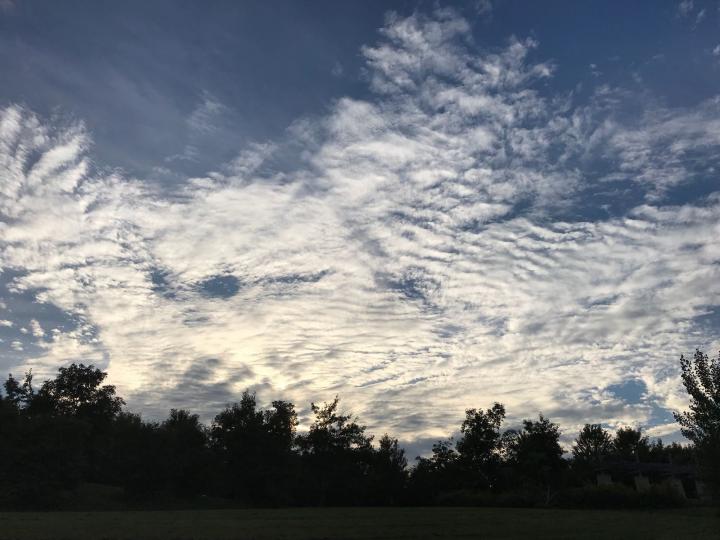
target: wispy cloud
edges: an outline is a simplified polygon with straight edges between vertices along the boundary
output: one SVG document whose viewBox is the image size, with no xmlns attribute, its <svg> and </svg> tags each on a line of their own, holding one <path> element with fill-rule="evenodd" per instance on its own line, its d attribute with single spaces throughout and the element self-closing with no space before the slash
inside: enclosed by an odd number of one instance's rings
<svg viewBox="0 0 720 540">
<path fill-rule="evenodd" d="M 549 95 L 543 84 L 557 68 L 540 58 L 535 40 L 512 39 L 500 50 L 482 50 L 473 44 L 469 22 L 446 9 L 430 16 L 389 17 L 379 42 L 363 49 L 372 98 L 338 100 L 325 117 L 302 120 L 289 131 L 291 141 L 254 145 L 205 176 L 189 179 L 170 197 L 143 181 L 89 172 L 90 136 L 81 125 L 48 125 L 31 112 L 13 105 L 0 115 L 0 246 L 0 266 L 18 271 L 9 286 L 15 292 L 34 290 L 38 301 L 55 306 L 80 321 L 72 330 L 52 333 L 39 318 L 25 337 L 48 342 L 42 353 L 25 356 L 21 363 L 45 374 L 72 359 L 83 358 L 105 365 L 132 405 L 153 414 L 187 403 L 207 415 L 246 387 L 257 388 L 262 399 L 322 400 L 337 393 L 376 430 L 387 429 L 407 440 L 436 436 L 459 421 L 463 407 L 504 401 L 515 419 L 542 410 L 572 431 L 583 421 L 650 424 L 655 410 L 683 405 L 676 374 L 677 354 L 718 339 L 717 328 L 707 331 L 700 322 L 720 307 L 720 244 L 720 197 L 710 192 L 672 206 L 663 195 L 679 183 L 695 183 L 716 173 L 720 144 L 720 112 L 715 99 L 688 110 L 646 103 L 634 118 L 623 116 L 624 91 L 599 87 L 589 103 L 577 104 L 572 95 Z M 292 171 L 262 175 L 262 165 L 285 143 L 300 151 Z M 608 388 L 630 378 L 641 380 L 647 390 L 643 402 L 632 406 Z M 199 133 L 211 129 L 218 109 L 213 103 L 201 105 L 188 121 Z M 597 213 L 607 200 L 620 203 L 617 211 Z M 576 210 L 591 207 L 591 219 Z"/>
<path fill-rule="evenodd" d="M 683 0 L 678 3 L 677 11 L 679 15 L 683 17 L 687 17 L 693 12 L 694 8 L 694 0 Z"/>
<path fill-rule="evenodd" d="M 182 152 L 166 157 L 165 162 L 170 163 L 176 161 L 189 161 L 194 162 L 199 161 L 203 149 L 220 132 L 225 130 L 227 126 L 227 118 L 230 114 L 231 110 L 206 90 L 201 96 L 197 104 L 186 119 L 187 130 L 185 136 L 187 141 Z"/>
</svg>

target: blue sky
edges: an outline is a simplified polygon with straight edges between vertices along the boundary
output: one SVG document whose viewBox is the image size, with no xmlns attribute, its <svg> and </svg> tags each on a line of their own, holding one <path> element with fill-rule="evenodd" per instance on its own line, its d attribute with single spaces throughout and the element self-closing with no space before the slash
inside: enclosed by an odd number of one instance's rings
<svg viewBox="0 0 720 540">
<path fill-rule="evenodd" d="M 283 396 L 300 404 L 330 399 L 337 393 L 375 432 L 390 431 L 418 450 L 459 424 L 464 408 L 506 403 L 513 423 L 540 411 L 560 423 L 570 438 L 585 421 L 642 426 L 655 436 L 679 437 L 669 411 L 685 406 L 676 359 L 698 347 L 718 349 L 720 329 L 720 2 L 707 2 L 326 2 L 50 2 L 1 0 L 0 13 L 0 368 L 17 373 L 30 368 L 41 377 L 76 359 L 104 367 L 134 410 L 159 418 L 171 407 L 187 406 L 208 417 L 250 387 L 264 403 Z"/>
</svg>

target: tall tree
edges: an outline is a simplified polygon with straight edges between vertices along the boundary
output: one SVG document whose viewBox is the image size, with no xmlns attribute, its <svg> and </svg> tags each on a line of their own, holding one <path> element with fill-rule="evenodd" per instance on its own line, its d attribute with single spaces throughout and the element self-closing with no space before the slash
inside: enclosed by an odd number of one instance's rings
<svg viewBox="0 0 720 540">
<path fill-rule="evenodd" d="M 456 445 L 460 461 L 468 470 L 469 474 L 477 478 L 476 485 L 479 481 L 482 485 L 473 487 L 492 487 L 500 461 L 501 427 L 505 417 L 505 409 L 503 405 L 496 403 L 485 411 L 474 409 L 466 409 L 466 416 L 461 426 L 461 436 Z"/>
<path fill-rule="evenodd" d="M 19 408 L 28 408 L 35 394 L 32 382 L 33 377 L 31 369 L 25 375 L 23 382 L 21 383 L 10 374 L 4 385 L 6 395 L 5 399 L 12 403 Z"/>
<path fill-rule="evenodd" d="M 680 361 L 682 381 L 690 400 L 688 411 L 674 413 L 676 421 L 680 424 L 682 434 L 694 443 L 699 455 L 705 477 L 720 491 L 720 352 L 715 359 L 697 349 L 692 360 L 681 356 Z"/>
<path fill-rule="evenodd" d="M 63 367 L 59 368 L 57 378 L 44 382 L 37 395 L 42 401 L 46 402 L 54 413 L 84 419 L 94 423 L 111 420 L 119 414 L 125 401 L 116 395 L 115 386 L 102 384 L 108 375 L 92 365 L 77 364 L 73 363 L 67 368 Z"/>
<path fill-rule="evenodd" d="M 573 457 L 577 460 L 588 462 L 595 462 L 600 461 L 612 452 L 612 439 L 609 433 L 599 424 L 585 424 L 578 436 L 572 449 Z"/>
<path fill-rule="evenodd" d="M 192 414 L 182 409 L 172 409 L 168 418 L 160 426 L 160 434 L 162 438 L 166 457 L 166 473 L 170 487 L 176 495 L 189 496 L 204 493 L 207 482 L 207 477 L 209 461 L 206 430 L 200 422 L 197 414 Z"/>
<path fill-rule="evenodd" d="M 74 488 L 82 479 L 87 467 L 87 458 L 84 444 L 87 438 L 87 424 L 71 417 L 38 414 L 35 409 L 37 397 L 31 386 L 32 375 L 28 372 L 22 384 L 10 375 L 4 384 L 6 396 L 0 400 L 0 505 L 15 507 L 56 508 L 60 499 L 59 492 Z"/>
<path fill-rule="evenodd" d="M 339 412 L 339 399 L 337 395 L 333 401 L 322 405 L 310 404 L 315 419 L 307 434 L 299 436 L 297 440 L 310 473 L 309 485 L 313 484 L 316 492 L 309 497 L 322 504 L 356 504 L 367 498 L 368 480 L 372 458 L 372 436 L 365 435 L 366 427 L 358 423 L 352 414 Z"/>
<path fill-rule="evenodd" d="M 399 445 L 398 440 L 386 434 L 378 440 L 378 447 L 374 454 L 371 464 L 371 494 L 369 502 L 373 504 L 395 505 L 400 501 L 407 482 L 407 461 L 404 450 Z"/>
<path fill-rule="evenodd" d="M 336 396 L 332 402 L 325 403 L 321 406 L 311 402 L 311 409 L 315 417 L 315 421 L 310 427 L 309 432 L 298 440 L 300 447 L 307 453 L 319 454 L 341 452 L 353 450 L 366 450 L 371 447 L 372 437 L 365 434 L 366 426 L 359 425 L 352 414 L 344 414 L 339 412 L 339 397 Z"/>
<path fill-rule="evenodd" d="M 641 428 L 636 429 L 629 427 L 622 427 L 617 430 L 613 439 L 613 452 L 614 456 L 620 459 L 628 461 L 642 461 L 646 459 L 650 451 L 649 437 L 643 436 Z"/>
<path fill-rule="evenodd" d="M 523 420 L 523 429 L 510 439 L 508 455 L 510 464 L 525 478 L 540 485 L 546 489 L 546 503 L 550 502 L 551 488 L 558 484 L 560 472 L 563 468 L 565 463 L 562 457 L 563 451 L 559 443 L 561 433 L 558 425 L 545 418 L 542 414 L 537 421 L 529 420 Z"/>
<path fill-rule="evenodd" d="M 454 491 L 465 486 L 466 470 L 462 467 L 452 439 L 437 441 L 432 447 L 432 453 L 430 457 L 418 457 L 416 465 L 410 473 L 410 499 L 416 504 L 433 504 L 437 502 L 438 497 L 445 492 Z"/>
<path fill-rule="evenodd" d="M 291 456 L 297 419 L 293 404 L 285 401 L 275 401 L 271 410 L 264 411 L 258 408 L 255 394 L 245 391 L 240 401 L 227 408 L 215 417 L 210 430 L 211 445 L 222 465 L 222 472 L 218 481 L 222 488 L 221 493 L 227 496 L 243 499 L 248 502 L 271 504 L 280 503 L 287 495 L 288 475 L 292 469 Z"/>
</svg>

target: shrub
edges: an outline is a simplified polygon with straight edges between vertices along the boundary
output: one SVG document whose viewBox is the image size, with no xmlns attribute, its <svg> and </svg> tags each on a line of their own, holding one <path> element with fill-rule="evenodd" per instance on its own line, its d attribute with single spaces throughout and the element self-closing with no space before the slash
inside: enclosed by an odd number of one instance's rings
<svg viewBox="0 0 720 540">
<path fill-rule="evenodd" d="M 683 506 L 687 501 L 667 486 L 652 486 L 648 491 L 640 493 L 624 485 L 609 485 L 607 486 L 588 486 L 565 490 L 558 493 L 555 502 L 556 506 L 574 508 L 610 508 L 614 509 L 661 508 L 666 508 Z"/>
</svg>

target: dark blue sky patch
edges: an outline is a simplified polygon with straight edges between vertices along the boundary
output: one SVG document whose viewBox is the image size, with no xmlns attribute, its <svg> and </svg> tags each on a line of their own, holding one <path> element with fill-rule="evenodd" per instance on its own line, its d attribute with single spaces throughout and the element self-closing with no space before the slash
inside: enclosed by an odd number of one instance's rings
<svg viewBox="0 0 720 540">
<path fill-rule="evenodd" d="M 157 165 L 188 175 L 202 174 L 229 159 L 248 141 L 274 139 L 282 135 L 289 124 L 301 116 L 321 113 L 335 96 L 367 93 L 366 85 L 360 75 L 360 47 L 382 24 L 389 4 L 352 3 L 342 6 L 330 1 L 302 6 L 290 1 L 272 6 L 259 2 L 178 5 L 162 0 L 151 3 L 70 3 L 62 7 L 52 2 L 35 7 L 19 1 L 11 12 L 0 14 L 0 73 L 13 73 L 0 88 L 0 104 L 20 101 L 42 114 L 57 114 L 56 105 L 62 103 L 67 112 L 84 119 L 94 135 L 99 163 L 122 167 L 130 173 L 165 181 L 164 175 L 150 174 Z M 199 118 L 214 122 L 207 130 L 187 121 L 196 110 Z M 224 104 L 219 111 L 210 107 L 203 116 L 202 103 L 209 99 Z M 413 7 L 406 2 L 397 2 L 394 7 L 407 12 Z"/>
<path fill-rule="evenodd" d="M 152 285 L 152 291 L 157 294 L 167 299 L 177 299 L 177 293 L 170 280 L 170 273 L 166 270 L 159 268 L 154 268 L 150 270 L 149 275 Z"/>
<path fill-rule="evenodd" d="M 238 278 L 232 275 L 216 275 L 199 282 L 198 288 L 202 294 L 208 297 L 226 299 L 235 296 L 240 290 L 242 283 Z"/>
<path fill-rule="evenodd" d="M 644 382 L 638 379 L 632 379 L 625 382 L 608 386 L 607 389 L 609 391 L 617 397 L 630 404 L 637 404 L 643 402 L 644 396 L 647 392 L 647 388 Z"/>
<path fill-rule="evenodd" d="M 634 174 L 628 174 L 621 179 L 609 181 L 587 181 L 583 183 L 581 189 L 576 195 L 574 204 L 559 212 L 555 218 L 570 222 L 601 221 L 624 216 L 627 212 L 646 201 L 647 186 L 633 182 Z M 603 169 L 604 172 L 612 169 L 608 166 Z"/>
<path fill-rule="evenodd" d="M 651 413 L 650 418 L 648 424 L 652 426 L 653 425 L 658 425 L 663 424 L 674 423 L 675 421 L 672 411 L 663 407 L 653 404 L 651 409 Z M 678 429 L 679 431 L 679 424 Z"/>
<path fill-rule="evenodd" d="M 694 346 L 701 348 L 705 346 L 705 342 L 709 341 L 714 337 L 720 336 L 720 306 L 708 306 L 706 313 L 697 317 L 693 320 L 693 324 L 699 332 L 700 341 Z M 692 353 L 692 351 L 688 351 L 688 353 Z"/>
<path fill-rule="evenodd" d="M 408 300 L 419 301 L 429 305 L 433 303 L 432 297 L 440 291 L 441 286 L 439 282 L 420 268 L 409 268 L 400 275 L 385 273 L 377 273 L 375 276 L 376 283 L 381 287 L 398 292 L 401 296 Z"/>
<path fill-rule="evenodd" d="M 720 166 L 715 163 L 711 171 L 696 175 L 691 181 L 682 182 L 681 184 L 669 188 L 666 194 L 666 198 L 674 204 L 692 204 L 701 206 L 704 200 L 707 196 L 717 192 L 718 188 L 718 179 L 717 172 Z"/>
</svg>

